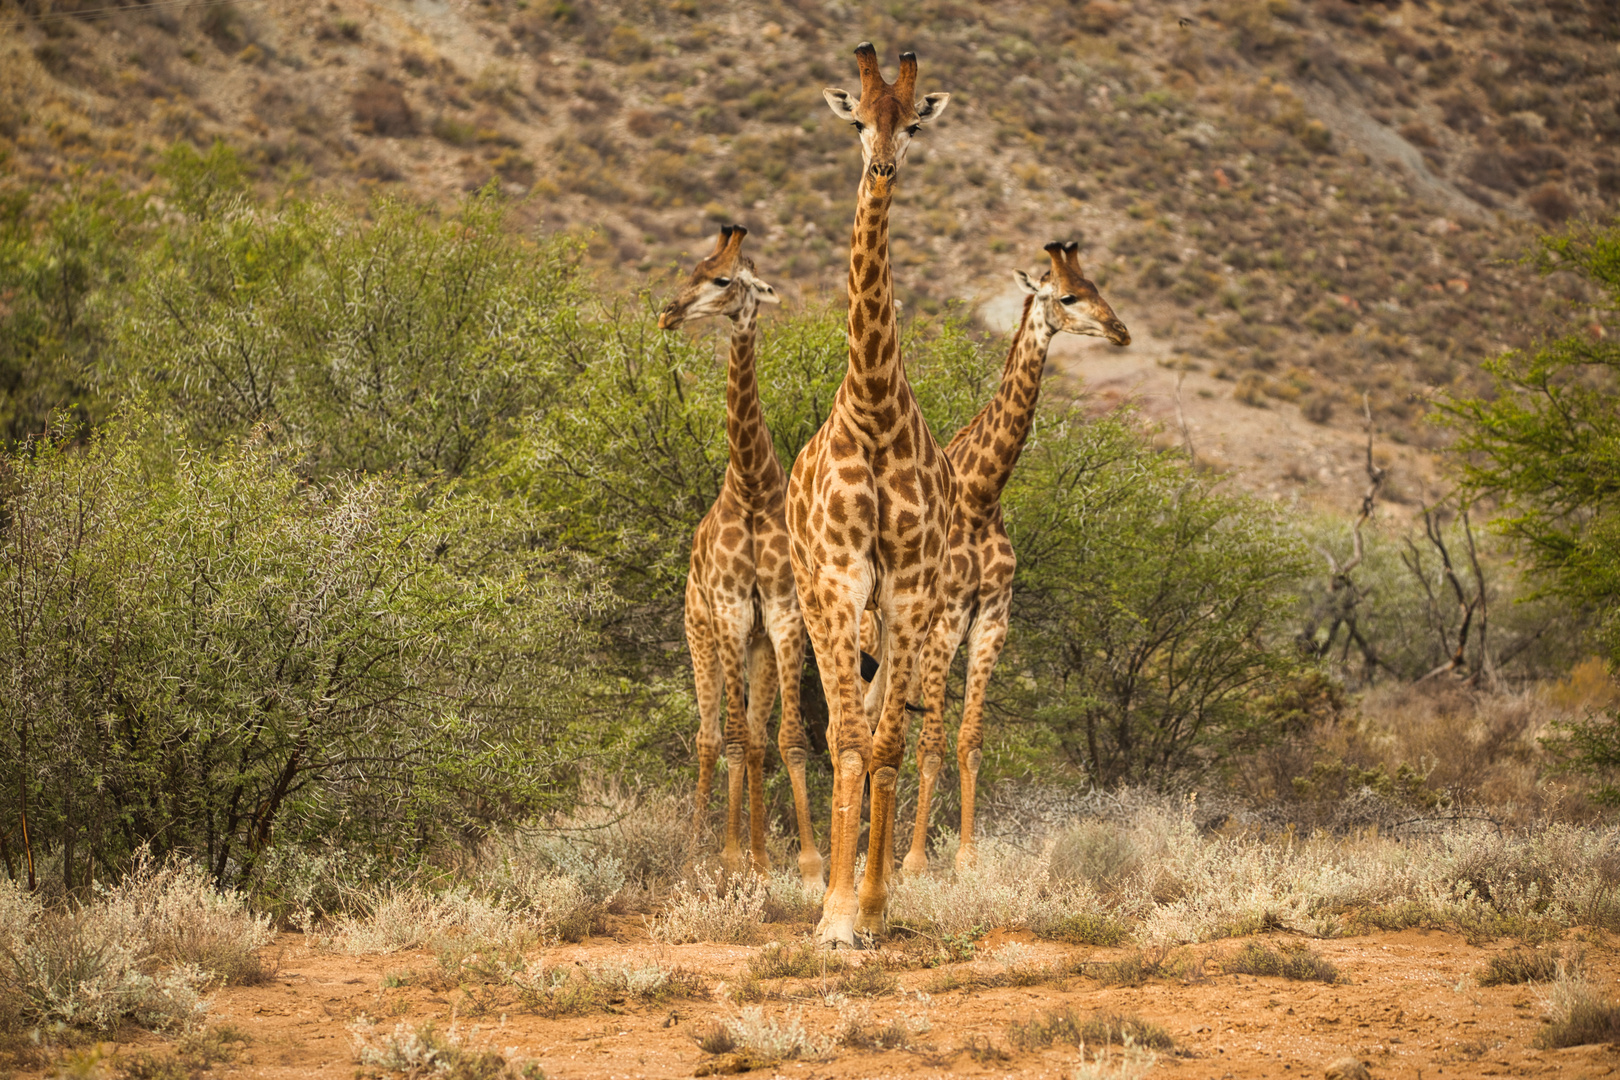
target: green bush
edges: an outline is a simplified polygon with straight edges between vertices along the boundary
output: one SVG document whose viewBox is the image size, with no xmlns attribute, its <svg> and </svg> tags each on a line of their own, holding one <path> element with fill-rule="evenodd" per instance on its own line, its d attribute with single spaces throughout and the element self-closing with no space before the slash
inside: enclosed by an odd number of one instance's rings
<svg viewBox="0 0 1620 1080">
<path fill-rule="evenodd" d="M 243 202 L 183 222 L 144 260 L 142 285 L 119 329 L 117 355 L 103 375 L 112 392 L 145 392 L 184 424 L 192 439 L 207 449 L 230 446 L 258 425 L 269 439 L 296 447 L 308 472 L 325 476 L 344 470 L 432 477 L 466 476 L 493 446 L 515 434 L 523 417 L 548 406 L 579 356 L 575 246 L 561 239 L 534 245 L 512 234 L 502 201 L 488 193 L 470 198 L 459 213 L 443 219 L 424 209 L 385 199 L 371 207 L 369 224 L 336 205 L 294 202 L 275 212 Z"/>
<path fill-rule="evenodd" d="M 1620 665 L 1620 452 L 1620 412 L 1614 405 L 1620 386 L 1620 342 L 1586 327 L 1543 343 L 1532 352 L 1508 352 L 1483 364 L 1495 383 L 1490 396 L 1447 398 L 1440 403 L 1445 417 L 1458 433 L 1453 462 L 1467 489 L 1499 498 L 1503 509 L 1494 526 L 1529 554 L 1531 565 L 1550 591 L 1565 601 L 1601 613 L 1600 634 L 1611 665 Z M 1586 227 L 1543 239 L 1537 261 L 1542 272 L 1572 274 L 1588 285 L 1611 320 L 1620 309 L 1620 226 Z M 1620 787 L 1611 782 L 1620 766 L 1620 714 L 1613 713 L 1568 724 L 1556 744 L 1572 767 L 1594 774 L 1604 782 L 1603 796 L 1620 802 Z"/>
<path fill-rule="evenodd" d="M 1001 670 L 1024 670 L 1034 677 L 1029 715 L 1051 732 L 1068 758 L 1098 784 L 1164 779 L 1180 770 L 1202 767 L 1275 736 L 1276 723 L 1257 701 L 1298 666 L 1283 629 L 1292 585 L 1305 571 L 1304 551 L 1273 510 L 1251 498 L 1224 493 L 1186 467 L 1181 457 L 1152 449 L 1126 413 L 1085 423 L 1070 417 L 1048 417 L 1005 494 L 1008 526 L 1019 561 L 1014 602 L 1014 638 Z"/>
<path fill-rule="evenodd" d="M 589 637 L 577 624 L 592 602 L 588 584 L 562 579 L 547 556 L 528 549 L 510 508 L 468 495 L 435 494 L 418 484 L 375 477 L 311 484 L 272 451 L 257 445 L 210 455 L 164 437 L 158 420 L 134 408 L 74 451 L 62 434 L 0 461 L 7 517 L 0 538 L 0 781 L 28 822 L 32 849 L 0 852 L 31 884 L 45 852 L 70 890 L 117 867 L 140 845 L 200 854 L 218 884 L 249 882 L 261 855 L 274 844 L 341 837 L 376 850 L 416 850 L 451 834 L 475 813 L 513 814 L 558 803 L 576 741 L 562 734 L 580 720 L 576 689 Z"/>
</svg>

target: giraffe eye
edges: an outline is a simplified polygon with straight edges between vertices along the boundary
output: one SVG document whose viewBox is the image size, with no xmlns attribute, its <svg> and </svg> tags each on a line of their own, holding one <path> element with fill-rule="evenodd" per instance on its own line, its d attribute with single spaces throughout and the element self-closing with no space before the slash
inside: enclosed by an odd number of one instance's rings
<svg viewBox="0 0 1620 1080">
<path fill-rule="evenodd" d="M 717 277 L 713 279 L 713 283 L 718 286 L 723 288 L 729 286 L 731 279 L 724 277 Z"/>
<path fill-rule="evenodd" d="M 908 126 L 905 130 L 909 136 L 915 136 L 920 129 L 920 123 Z"/>
<path fill-rule="evenodd" d="M 858 134 L 864 131 L 865 125 L 860 120 L 852 121 L 852 125 Z"/>
<path fill-rule="evenodd" d="M 1060 297 L 1060 302 L 1065 305 L 1070 305 L 1076 302 L 1077 298 L 1074 294 L 1067 294 Z"/>
</svg>

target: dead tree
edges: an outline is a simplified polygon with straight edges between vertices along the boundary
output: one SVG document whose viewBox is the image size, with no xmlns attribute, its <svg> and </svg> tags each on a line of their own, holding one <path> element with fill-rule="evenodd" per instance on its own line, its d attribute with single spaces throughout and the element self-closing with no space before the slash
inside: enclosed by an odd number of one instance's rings
<svg viewBox="0 0 1620 1080">
<path fill-rule="evenodd" d="M 1490 657 L 1487 638 L 1488 622 L 1487 588 L 1469 518 L 1468 507 L 1464 506 L 1459 514 L 1467 544 L 1473 579 L 1472 588 L 1466 588 L 1454 565 L 1450 551 L 1445 541 L 1437 508 L 1425 506 L 1422 511 L 1426 539 L 1438 556 L 1441 565 L 1440 580 L 1449 590 L 1458 610 L 1458 626 L 1454 639 L 1446 624 L 1444 610 L 1447 605 L 1435 592 L 1423 567 L 1421 553 L 1410 537 L 1405 540 L 1407 551 L 1402 553 L 1402 560 L 1424 589 L 1428 603 L 1430 624 L 1439 638 L 1441 649 L 1449 658 L 1416 680 L 1420 684 L 1444 674 L 1468 672 L 1466 682 L 1472 687 L 1495 686 L 1495 672 Z M 1476 650 L 1477 660 L 1470 672 L 1467 657 L 1469 641 L 1477 615 L 1479 625 Z"/>
<path fill-rule="evenodd" d="M 1372 592 L 1358 585 L 1351 575 L 1364 559 L 1363 527 L 1374 511 L 1376 500 L 1387 477 L 1387 470 L 1375 464 L 1372 451 L 1373 430 L 1369 399 L 1363 396 L 1366 436 L 1365 468 L 1369 483 L 1352 528 L 1353 548 L 1351 557 L 1341 564 L 1331 551 L 1318 547 L 1328 564 L 1330 576 L 1328 590 L 1308 617 L 1298 637 L 1300 647 L 1311 656 L 1327 657 L 1335 648 L 1341 628 L 1345 635 L 1338 663 L 1346 664 L 1352 646 L 1358 649 L 1368 681 L 1378 667 L 1398 675 L 1377 653 L 1376 648 L 1360 630 L 1359 621 L 1361 604 Z M 1318 630 L 1325 623 L 1327 627 L 1326 635 L 1318 639 Z"/>
</svg>

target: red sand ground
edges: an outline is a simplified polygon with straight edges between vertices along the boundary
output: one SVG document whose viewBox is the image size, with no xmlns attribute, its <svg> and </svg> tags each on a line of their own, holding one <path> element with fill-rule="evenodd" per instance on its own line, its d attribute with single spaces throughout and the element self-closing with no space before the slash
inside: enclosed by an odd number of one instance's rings
<svg viewBox="0 0 1620 1080">
<path fill-rule="evenodd" d="M 1056 1009 L 1132 1013 L 1167 1028 L 1179 1051 L 1161 1055 L 1153 1074 L 1182 1079 L 1322 1076 L 1328 1065 L 1349 1055 L 1364 1061 L 1373 1077 L 1608 1076 L 1620 1068 L 1620 1045 L 1595 1045 L 1545 1052 L 1532 1046 L 1549 1008 L 1535 986 L 1479 987 L 1474 977 L 1491 954 L 1514 947 L 1506 940 L 1475 948 L 1453 933 L 1415 930 L 1311 943 L 1348 981 L 1333 985 L 1219 973 L 1221 957 L 1235 954 L 1241 943 L 1227 941 L 1198 948 L 1208 975 L 1191 983 L 1156 979 L 1138 987 L 1106 987 L 1089 978 L 1070 978 L 1060 985 L 935 993 L 923 1002 L 912 994 L 946 969 L 899 970 L 903 998 L 891 995 L 871 1001 L 871 1017 L 880 1024 L 894 1015 L 927 1016 L 932 1026 L 913 1049 L 873 1052 L 840 1049 L 824 1060 L 784 1062 L 753 1075 L 810 1078 L 965 1075 L 1064 1077 L 1080 1062 L 1073 1046 L 983 1062 L 963 1048 L 976 1042 L 1006 1048 L 1008 1025 Z M 479 1026 L 490 1047 L 537 1063 L 551 1079 L 689 1076 L 708 1059 L 693 1036 L 736 1009 L 725 996 L 744 976 L 752 947 L 653 943 L 635 920 L 620 920 L 614 935 L 543 950 L 546 965 L 638 960 L 695 969 L 713 984 L 710 998 L 549 1021 L 498 995 L 483 1015 L 462 990 L 435 990 L 421 985 L 437 963 L 428 951 L 357 957 L 312 951 L 294 934 L 265 951 L 282 954 L 279 975 L 266 985 L 225 989 L 216 996 L 210 1020 L 249 1033 L 246 1055 L 219 1073 L 270 1080 L 354 1080 L 357 1068 L 349 1026 L 363 1014 L 390 1031 L 395 1023 Z M 785 996 L 762 1003 L 772 1015 L 798 1010 L 809 1032 L 830 1036 L 839 1026 L 839 1011 L 825 1003 L 814 979 L 767 983 Z M 1065 946 L 997 933 L 986 945 L 1022 939 L 1036 962 L 1115 958 L 1129 951 Z M 1606 991 L 1614 989 L 1620 969 L 1614 947 L 1596 935 L 1583 935 L 1589 978 Z M 410 985 L 387 988 L 383 975 L 408 969 L 419 974 Z M 992 960 L 957 966 L 959 972 L 1000 970 Z"/>
</svg>

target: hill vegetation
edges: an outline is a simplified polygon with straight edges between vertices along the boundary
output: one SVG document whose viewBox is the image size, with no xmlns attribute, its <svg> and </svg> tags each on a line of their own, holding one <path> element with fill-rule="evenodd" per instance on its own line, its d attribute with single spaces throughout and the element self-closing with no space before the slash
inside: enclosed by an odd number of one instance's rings
<svg viewBox="0 0 1620 1080">
<path fill-rule="evenodd" d="M 837 296 L 857 158 L 819 89 L 849 82 L 848 48 L 861 39 L 920 52 L 925 81 L 954 94 L 949 114 L 912 153 L 895 230 L 900 295 L 921 314 L 1000 292 L 1009 269 L 1054 236 L 1079 236 L 1085 262 L 1133 327 L 1169 344 L 1172 356 L 1229 380 L 1234 400 L 1256 406 L 1296 401 L 1312 421 L 1356 426 L 1362 391 L 1391 436 L 1428 445 L 1444 438 L 1420 419 L 1436 391 L 1480 388 L 1479 359 L 1525 343 L 1580 290 L 1572 277 L 1542 281 L 1513 264 L 1535 232 L 1575 216 L 1602 217 L 1620 199 L 1620 16 L 1599 0 L 1399 4 L 1233 0 L 1190 8 L 1144 0 L 983 6 L 921 1 L 872 9 L 758 2 L 718 11 L 691 3 L 492 0 L 433 12 L 335 0 L 318 8 L 277 2 L 172 6 L 70 0 L 10 6 L 0 85 L 0 146 L 14 194 L 105 178 L 126 193 L 150 182 L 170 141 L 229 142 L 263 193 L 313 189 L 360 201 L 375 187 L 447 205 L 490 182 L 533 197 L 523 210 L 549 228 L 589 236 L 588 263 L 623 287 L 663 273 L 719 219 L 747 222 L 760 264 L 805 296 Z M 33 389 L 14 369 L 4 379 L 28 404 L 11 429 L 37 431 L 63 386 Z"/>
</svg>

